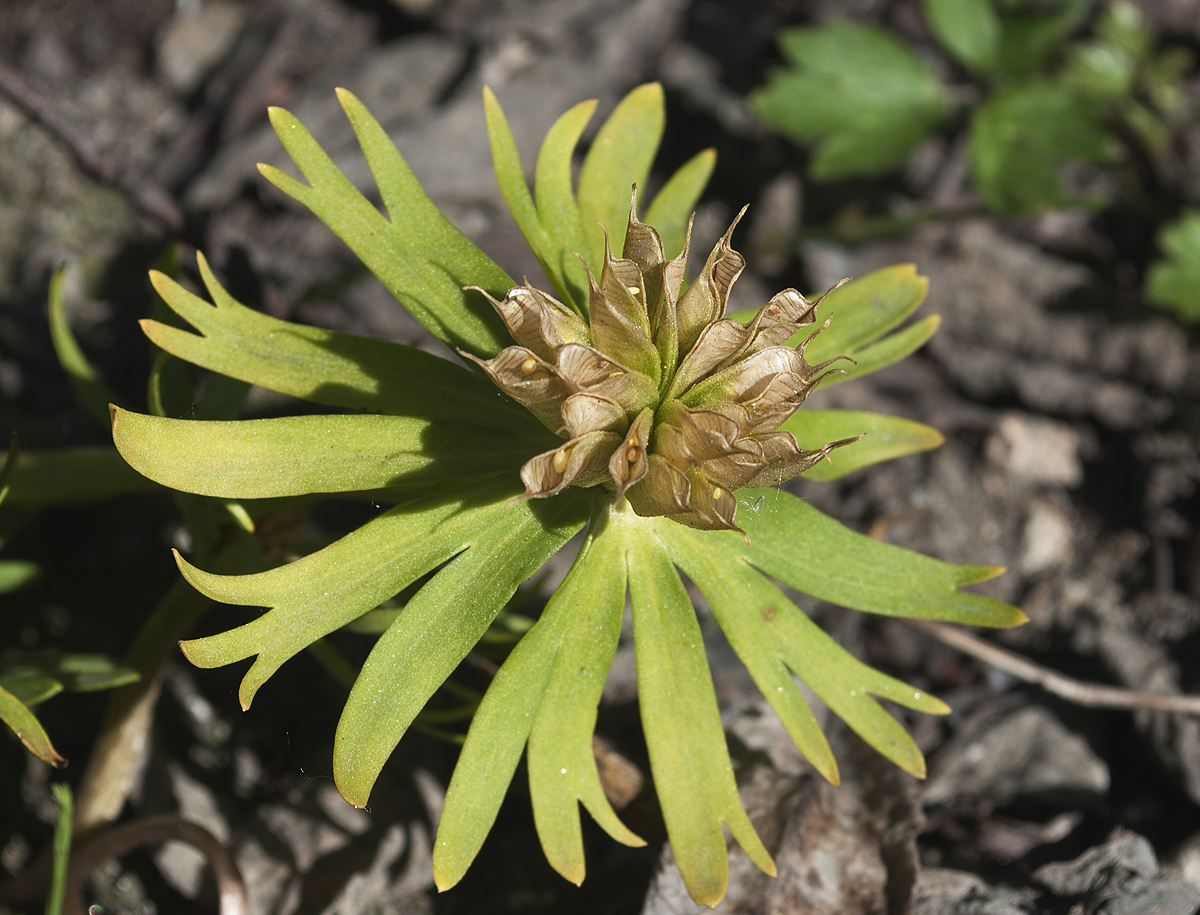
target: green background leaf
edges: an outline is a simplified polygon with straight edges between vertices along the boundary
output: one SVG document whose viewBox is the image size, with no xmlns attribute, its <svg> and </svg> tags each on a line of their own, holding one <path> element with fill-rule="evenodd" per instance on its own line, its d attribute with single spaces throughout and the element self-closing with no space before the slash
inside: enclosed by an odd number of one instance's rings
<svg viewBox="0 0 1200 915">
<path fill-rule="evenodd" d="M 1102 162 L 1112 159 L 1115 153 L 1114 141 L 1104 126 L 1105 108 L 1099 101 L 1078 96 L 1063 83 L 1035 80 L 999 91 L 984 101 L 973 113 L 970 126 L 969 155 L 975 183 L 990 209 L 1007 215 L 1026 215 L 1067 202 L 1058 177 L 1058 168 L 1067 161 Z"/>
<path fill-rule="evenodd" d="M 937 39 L 959 62 L 978 71 L 988 71 L 994 63 L 1000 42 L 1001 23 L 991 0 L 922 0 L 921 7 L 926 20 Z"/>
<path fill-rule="evenodd" d="M 1145 294 L 1150 301 L 1174 312 L 1180 320 L 1191 323 L 1200 321 L 1200 211 L 1189 211 L 1177 220 L 1165 226 L 1158 235 L 1158 245 L 1166 257 L 1154 262 L 1149 268 L 1145 282 Z"/>
<path fill-rule="evenodd" d="M 51 742 L 48 735 L 34 714 L 12 694 L 0 687 L 0 718 L 16 735 L 30 752 L 46 763 L 60 768 L 66 765 L 66 760 L 58 754 Z"/>
<path fill-rule="evenodd" d="M 898 167 L 911 150 L 943 120 L 948 110 L 948 96 L 935 75 L 908 45 L 883 29 L 832 19 L 819 27 L 784 29 L 779 36 L 780 48 L 792 66 L 772 74 L 766 86 L 751 94 L 751 106 L 772 127 L 789 138 L 804 142 L 819 141 L 810 163 L 810 173 L 815 180 L 827 181 L 859 175 L 878 175 Z"/>
</svg>

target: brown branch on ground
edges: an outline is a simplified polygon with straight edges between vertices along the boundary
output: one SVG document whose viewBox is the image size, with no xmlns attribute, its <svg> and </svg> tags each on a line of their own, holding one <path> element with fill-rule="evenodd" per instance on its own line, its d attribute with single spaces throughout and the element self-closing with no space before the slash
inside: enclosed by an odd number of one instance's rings
<svg viewBox="0 0 1200 915">
<path fill-rule="evenodd" d="M 69 122 L 56 108 L 52 102 L 34 88 L 16 71 L 0 62 L 0 92 L 68 149 L 85 175 L 121 190 L 147 216 L 160 226 L 167 234 L 177 235 L 182 231 L 185 221 L 183 210 L 171 194 L 154 182 L 140 179 L 128 173 L 116 157 L 102 154 L 84 131 Z"/>
<path fill-rule="evenodd" d="M 1038 685 L 1052 694 L 1078 705 L 1099 708 L 1158 711 L 1194 715 L 1200 715 L 1200 696 L 1152 694 L 1080 681 L 1061 674 L 975 636 L 963 630 L 926 620 L 907 620 L 911 625 L 940 641 L 1022 681 Z"/>
<path fill-rule="evenodd" d="M 90 909 L 84 902 L 83 891 L 84 883 L 93 870 L 103 861 L 120 856 L 140 846 L 170 841 L 181 841 L 193 846 L 205 855 L 209 862 L 217 882 L 220 901 L 219 915 L 249 915 L 250 909 L 245 884 L 229 852 L 219 840 L 203 827 L 172 814 L 151 816 L 102 830 L 73 843 L 64 894 L 63 915 L 85 915 Z"/>
</svg>

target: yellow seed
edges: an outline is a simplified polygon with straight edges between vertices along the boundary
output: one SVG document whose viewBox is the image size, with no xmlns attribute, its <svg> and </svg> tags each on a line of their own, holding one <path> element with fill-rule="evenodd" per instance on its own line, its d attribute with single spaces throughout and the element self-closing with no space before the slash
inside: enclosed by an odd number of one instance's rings
<svg viewBox="0 0 1200 915">
<path fill-rule="evenodd" d="M 529 357 L 521 363 L 520 368 L 521 372 L 526 375 L 532 374 L 537 369 L 537 361 L 534 357 Z"/>
<path fill-rule="evenodd" d="M 554 455 L 552 465 L 555 472 L 561 473 L 566 469 L 568 458 L 568 449 L 559 449 Z"/>
<path fill-rule="evenodd" d="M 718 501 L 724 496 L 724 491 L 719 487 L 714 487 L 712 493 L 712 497 L 714 501 Z"/>
<path fill-rule="evenodd" d="M 626 448 L 626 459 L 628 463 L 634 463 L 641 457 L 642 449 L 637 444 L 631 443 Z"/>
<path fill-rule="evenodd" d="M 637 295 L 641 292 L 640 287 L 631 285 L 626 287 L 629 292 L 634 295 Z"/>
</svg>

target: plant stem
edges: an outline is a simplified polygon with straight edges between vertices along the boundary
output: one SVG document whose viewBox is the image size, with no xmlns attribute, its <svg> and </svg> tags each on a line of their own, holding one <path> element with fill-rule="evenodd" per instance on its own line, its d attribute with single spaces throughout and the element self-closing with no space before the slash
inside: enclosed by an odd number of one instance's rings
<svg viewBox="0 0 1200 915">
<path fill-rule="evenodd" d="M 911 625 L 947 645 L 972 656 L 1022 681 L 1036 684 L 1052 694 L 1081 706 L 1113 709 L 1161 711 L 1200 716 L 1200 696 L 1152 694 L 1080 681 L 1063 675 L 961 630 L 926 620 L 908 620 Z"/>
</svg>

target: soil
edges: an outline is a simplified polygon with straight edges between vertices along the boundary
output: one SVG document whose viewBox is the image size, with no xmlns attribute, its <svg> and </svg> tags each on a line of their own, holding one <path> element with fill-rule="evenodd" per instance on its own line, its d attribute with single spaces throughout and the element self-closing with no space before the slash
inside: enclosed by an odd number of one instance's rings
<svg viewBox="0 0 1200 915">
<path fill-rule="evenodd" d="M 96 182 L 62 142 L 0 95 L 0 429 L 17 430 L 23 450 L 109 443 L 108 429 L 82 412 L 51 348 L 45 305 L 51 269 L 64 263 L 72 325 L 89 359 L 125 403 L 144 405 L 149 356 L 136 322 L 154 307 L 145 273 L 177 242 L 184 264 L 203 249 L 236 297 L 279 317 L 431 347 L 423 331 L 320 223 L 259 180 L 254 162 L 287 163 L 264 116 L 268 104 L 292 109 L 357 182 L 368 178 L 331 90 L 348 85 L 374 110 L 438 205 L 513 276 L 539 274 L 493 183 L 478 89 L 495 88 L 528 162 L 551 120 L 576 101 L 598 97 L 601 117 L 632 86 L 657 78 L 667 90 L 668 128 L 654 180 L 711 145 L 719 165 L 697 216 L 695 250 L 706 250 L 745 202 L 752 210 L 734 242 L 750 262 L 730 307 L 755 307 L 784 286 L 813 291 L 891 263 L 913 262 L 932 284 L 920 314 L 941 314 L 942 330 L 922 352 L 879 374 L 820 392 L 809 404 L 891 412 L 936 426 L 947 438 L 942 448 L 794 491 L 852 527 L 946 560 L 1004 565 L 1009 571 L 980 589 L 1022 607 L 1030 624 L 985 637 L 1046 667 L 1082 680 L 1160 694 L 1200 693 L 1200 363 L 1196 337 L 1145 304 L 1139 292 L 1157 227 L 1200 199 L 1200 130 L 1183 130 L 1170 153 L 1171 182 L 1135 163 L 1094 211 L 1062 210 L 1019 221 L 986 215 L 968 184 L 957 124 L 915 152 L 901 173 L 875 182 L 809 183 L 804 151 L 756 123 L 743 98 L 777 62 L 776 30 L 838 14 L 887 25 L 929 49 L 915 0 L 778 0 L 751 5 L 721 0 L 10 0 L 0 6 L 0 63 L 22 76 L 112 167 L 116 182 Z M 821 784 L 795 751 L 702 606 L 701 617 L 743 798 L 781 870 L 775 881 L 760 875 L 734 847 L 725 912 L 901 913 L 1194 912 L 1200 909 L 1200 719 L 1179 715 L 1080 708 L 978 662 L 904 624 L 810 602 L 804 607 L 858 657 L 948 701 L 950 716 L 903 718 L 930 761 L 925 783 L 900 775 L 828 721 L 846 776 L 839 790 Z M 622 643 L 598 718 L 610 783 L 633 785 L 623 817 L 650 845 L 628 850 L 587 824 L 588 879 L 577 889 L 552 872 L 538 846 L 521 771 L 477 861 L 459 886 L 441 895 L 432 888 L 429 844 L 458 748 L 427 732 L 406 734 L 364 813 L 347 806 L 333 789 L 330 748 L 345 690 L 308 654 L 289 661 L 242 714 L 235 693 L 245 665 L 201 671 L 174 657 L 154 714 L 146 762 L 121 820 L 174 811 L 206 827 L 230 849 L 249 886 L 254 915 L 484 912 L 693 913 L 664 837 L 638 718 L 630 645 Z M 125 654 L 145 617 L 178 577 L 168 547 L 188 545 L 170 495 L 153 493 L 26 514 L 7 507 L 5 557 L 38 561 L 42 580 L 6 599 L 3 647 Z M 70 767 L 55 773 L 7 738 L 0 741 L 0 876 L 21 877 L 51 840 L 54 780 L 78 785 L 109 697 L 72 693 L 43 704 L 38 713 Z M 200 859 L 176 842 L 132 853 L 97 869 L 87 899 L 105 913 L 216 912 L 216 885 Z M 1141 0 L 1159 39 L 1200 52 L 1200 5 L 1192 0 Z M 309 534 L 332 538 L 363 520 L 368 508 L 336 502 L 307 518 Z M 871 238 L 854 227 L 932 207 L 957 213 Z M 158 188 L 182 217 L 170 230 L 134 198 Z M 196 627 L 200 635 L 234 626 L 244 611 L 217 606 Z M 365 657 L 369 640 L 339 633 L 334 644 L 353 659 Z M 1200 77 L 1193 67 L 1183 89 L 1200 125 Z M 267 415 L 287 406 L 256 393 L 251 408 Z M 485 686 L 485 663 L 459 673 Z M 41 910 L 36 897 L 0 912 Z"/>
</svg>

